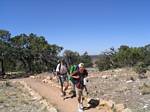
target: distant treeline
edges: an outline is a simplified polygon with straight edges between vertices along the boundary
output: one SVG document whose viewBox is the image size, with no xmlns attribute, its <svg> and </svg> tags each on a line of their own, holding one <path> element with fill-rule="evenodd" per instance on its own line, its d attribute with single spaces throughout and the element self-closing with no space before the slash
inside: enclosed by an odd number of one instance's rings
<svg viewBox="0 0 150 112">
<path fill-rule="evenodd" d="M 99 57 L 96 63 L 100 71 L 101 70 L 106 70 L 115 68 L 128 67 L 132 67 L 147 68 L 149 65 L 150 67 L 150 44 L 148 45 L 147 45 L 143 47 L 130 47 L 126 45 L 122 45 L 117 49 L 111 48 L 107 51 L 102 53 Z"/>
<path fill-rule="evenodd" d="M 32 33 L 28 35 L 26 34 L 22 34 L 12 37 L 10 32 L 6 30 L 0 30 L 0 74 L 4 74 L 3 75 L 7 72 L 18 72 L 22 71 L 26 73 L 40 73 L 46 71 L 53 71 L 56 67 L 58 59 L 60 59 L 59 53 L 63 50 L 63 47 L 61 47 L 57 45 L 53 45 L 48 43 L 43 36 L 37 36 L 37 35 Z M 82 61 L 83 62 L 84 62 L 86 66 L 92 66 L 91 59 L 87 52 L 80 56 L 79 53 L 71 51 L 72 50 L 66 50 L 61 58 L 65 58 L 66 61 L 68 65 L 73 64 L 77 64 Z"/>
</svg>

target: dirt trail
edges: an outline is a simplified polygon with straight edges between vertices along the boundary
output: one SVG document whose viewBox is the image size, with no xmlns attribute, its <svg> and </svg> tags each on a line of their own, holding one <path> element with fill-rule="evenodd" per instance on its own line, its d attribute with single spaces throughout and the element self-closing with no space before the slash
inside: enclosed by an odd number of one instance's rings
<svg viewBox="0 0 150 112">
<path fill-rule="evenodd" d="M 29 86 L 34 90 L 40 94 L 42 96 L 47 99 L 48 102 L 56 107 L 59 111 L 60 112 L 77 112 L 78 107 L 77 98 L 75 98 L 71 99 L 71 98 L 64 100 L 63 99 L 60 95 L 60 92 L 58 88 L 50 86 L 51 85 L 46 84 L 30 78 L 25 78 L 27 79 L 23 79 L 28 85 Z M 83 111 L 86 112 L 97 112 L 97 110 L 92 108 L 88 110 Z"/>
</svg>

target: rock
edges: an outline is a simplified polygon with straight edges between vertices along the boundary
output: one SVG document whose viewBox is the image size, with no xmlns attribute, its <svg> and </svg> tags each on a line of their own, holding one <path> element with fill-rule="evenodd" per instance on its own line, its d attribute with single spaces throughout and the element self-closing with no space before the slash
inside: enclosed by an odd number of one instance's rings
<svg viewBox="0 0 150 112">
<path fill-rule="evenodd" d="M 47 81 L 48 84 L 52 84 L 53 82 L 50 80 Z"/>
<path fill-rule="evenodd" d="M 139 74 L 139 78 L 142 79 L 146 78 L 148 77 L 144 74 L 146 73 L 141 73 L 143 74 Z"/>
<path fill-rule="evenodd" d="M 4 108 L 4 105 L 0 105 L 0 109 Z"/>
<path fill-rule="evenodd" d="M 132 112 L 131 109 L 127 108 L 122 111 L 123 112 Z"/>
<path fill-rule="evenodd" d="M 98 112 L 113 112 L 110 107 L 106 106 L 102 107 L 103 106 L 100 107 Z"/>
<path fill-rule="evenodd" d="M 131 89 L 127 88 L 129 87 L 123 86 L 118 88 L 116 88 L 118 89 L 114 91 L 118 92 L 122 92 L 121 93 Z"/>
<path fill-rule="evenodd" d="M 111 100 L 108 101 L 104 100 L 100 100 L 100 104 L 98 105 L 105 107 L 105 106 L 110 108 L 114 108 L 113 107 L 115 104 L 116 103 Z"/>
<path fill-rule="evenodd" d="M 113 111 L 105 109 L 101 109 L 101 110 L 98 111 L 100 112 L 113 112 Z"/>
<path fill-rule="evenodd" d="M 116 107 L 115 108 L 116 112 L 121 112 L 125 109 L 124 104 L 118 104 L 114 106 Z"/>
<path fill-rule="evenodd" d="M 47 107 L 44 105 L 40 108 L 40 110 L 41 112 L 44 111 Z"/>
<path fill-rule="evenodd" d="M 114 72 L 121 72 L 123 70 L 121 69 L 115 69 Z"/>
<path fill-rule="evenodd" d="M 35 79 L 35 76 L 30 76 L 30 78 Z"/>
<path fill-rule="evenodd" d="M 134 81 L 133 80 L 130 80 L 126 81 L 126 83 L 130 83 Z"/>
<path fill-rule="evenodd" d="M 144 109 L 148 107 L 148 104 L 145 104 L 143 108 L 144 108 Z"/>
<path fill-rule="evenodd" d="M 36 76 L 36 79 L 42 79 L 42 76 L 38 75 L 40 76 Z"/>
<path fill-rule="evenodd" d="M 55 83 L 60 83 L 58 78 L 57 77 L 53 77 L 52 81 Z"/>
<path fill-rule="evenodd" d="M 135 81 L 135 78 L 131 76 L 130 79 L 130 80 Z"/>
<path fill-rule="evenodd" d="M 44 83 L 48 83 L 47 79 L 43 79 L 42 82 Z"/>
<path fill-rule="evenodd" d="M 115 104 L 116 103 L 111 100 L 110 99 L 107 103 L 108 106 L 112 108 L 114 107 Z"/>
<path fill-rule="evenodd" d="M 117 75 L 112 75 L 115 77 L 117 77 Z"/>
<path fill-rule="evenodd" d="M 143 95 L 148 94 L 150 94 L 150 85 L 149 85 L 145 83 L 143 85 L 138 88 L 141 90 L 141 94 Z"/>
<path fill-rule="evenodd" d="M 56 108 L 52 107 L 49 109 L 48 108 L 49 112 L 58 112 Z"/>
<path fill-rule="evenodd" d="M 52 77 L 48 76 L 45 78 L 48 80 L 52 80 Z"/>
<path fill-rule="evenodd" d="M 87 100 L 88 103 L 91 99 L 92 98 L 90 98 L 85 99 Z"/>
<path fill-rule="evenodd" d="M 103 75 L 102 78 L 104 79 L 108 79 L 108 76 L 107 75 Z"/>
</svg>

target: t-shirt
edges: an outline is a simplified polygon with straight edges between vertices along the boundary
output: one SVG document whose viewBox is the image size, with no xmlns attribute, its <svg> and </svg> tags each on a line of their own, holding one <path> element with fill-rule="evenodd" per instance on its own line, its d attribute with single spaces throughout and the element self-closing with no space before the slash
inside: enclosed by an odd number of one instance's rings
<svg viewBox="0 0 150 112">
<path fill-rule="evenodd" d="M 58 64 L 56 68 L 56 72 L 59 72 L 61 74 L 66 74 L 67 72 L 67 67 L 65 65 L 59 64 Z"/>
<path fill-rule="evenodd" d="M 78 76 L 80 77 L 74 80 L 76 80 L 76 84 L 77 88 L 81 89 L 83 87 L 84 83 L 84 78 L 88 76 L 88 73 L 86 69 L 84 69 L 83 73 L 81 73 L 78 71 L 77 71 L 72 74 L 72 76 Z"/>
</svg>

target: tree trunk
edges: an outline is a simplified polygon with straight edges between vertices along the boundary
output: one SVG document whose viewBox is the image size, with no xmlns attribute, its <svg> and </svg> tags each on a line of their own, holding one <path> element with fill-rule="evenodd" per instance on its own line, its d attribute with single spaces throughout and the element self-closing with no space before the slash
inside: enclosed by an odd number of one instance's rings
<svg viewBox="0 0 150 112">
<path fill-rule="evenodd" d="M 4 62 L 5 61 L 1 60 L 1 71 L 2 69 L 1 74 L 2 76 L 5 75 Z"/>
<path fill-rule="evenodd" d="M 31 61 L 32 60 L 27 60 L 28 66 L 28 72 L 31 73 L 32 72 Z"/>
</svg>

